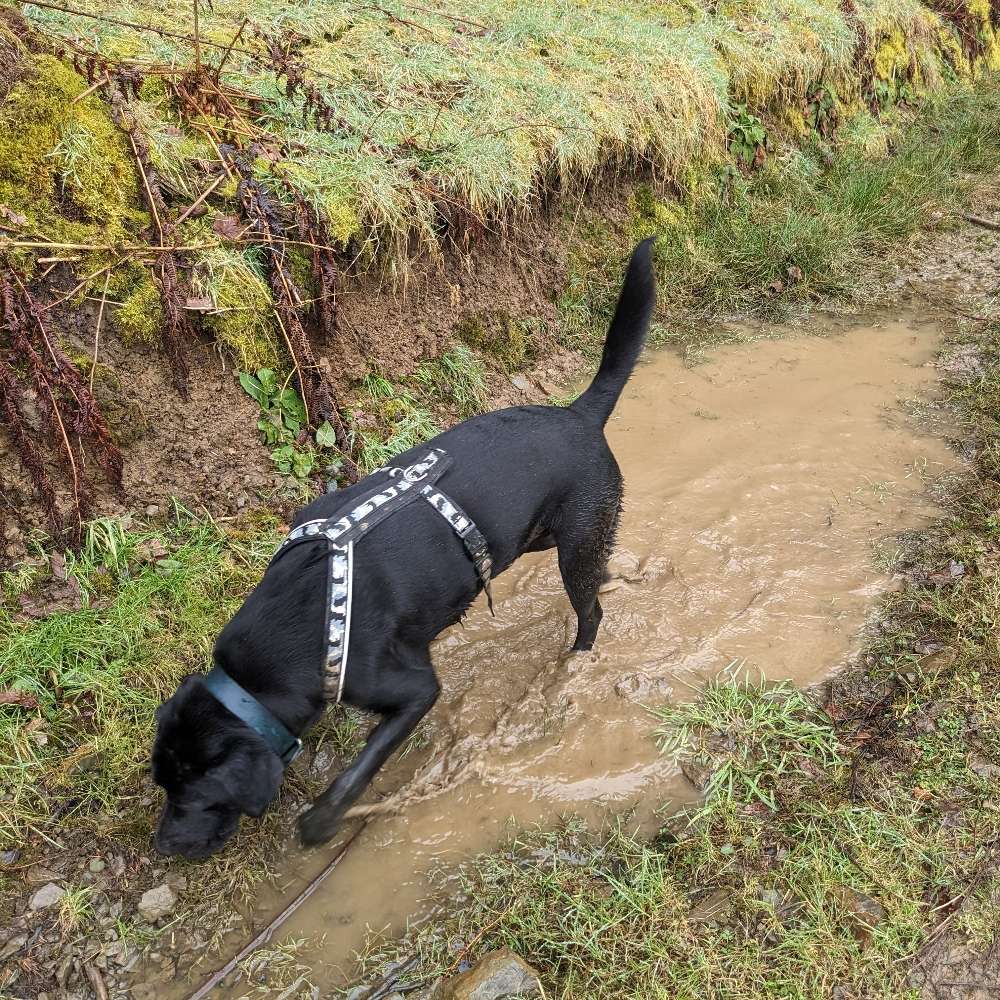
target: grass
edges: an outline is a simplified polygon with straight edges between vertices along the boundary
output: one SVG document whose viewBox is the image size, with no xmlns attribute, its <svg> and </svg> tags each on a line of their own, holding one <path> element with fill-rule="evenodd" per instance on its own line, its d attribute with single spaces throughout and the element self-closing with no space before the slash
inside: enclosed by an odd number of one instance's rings
<svg viewBox="0 0 1000 1000">
<path fill-rule="evenodd" d="M 729 680 L 709 685 L 695 704 L 671 705 L 656 710 L 661 723 L 657 733 L 662 751 L 675 756 L 682 749 L 696 765 L 711 775 L 703 791 L 709 809 L 717 798 L 739 798 L 775 809 L 775 785 L 785 780 L 806 762 L 832 768 L 842 763 L 841 751 L 830 730 L 808 698 L 789 684 L 769 685 L 764 681 L 737 683 Z M 718 733 L 726 733 L 724 746 L 718 744 Z"/>
<path fill-rule="evenodd" d="M 974 461 L 968 478 L 948 484 L 946 515 L 938 526 L 905 540 L 895 570 L 909 582 L 886 595 L 857 667 L 816 693 L 751 681 L 730 669 L 692 702 L 658 709 L 660 747 L 705 788 L 701 805 L 668 819 L 650 840 L 627 815 L 598 831 L 571 819 L 553 831 L 525 831 L 503 848 L 442 876 L 441 907 L 405 937 L 368 955 L 369 968 L 415 950 L 421 958 L 414 980 L 446 973 L 497 947 L 510 946 L 537 969 L 548 997 L 643 998 L 731 997 L 860 998 L 919 996 L 920 976 L 932 976 L 937 944 L 964 940 L 983 953 L 995 947 L 1000 915 L 1000 883 L 995 862 L 1000 845 L 1000 644 L 997 627 L 1000 592 L 1000 323 L 965 323 L 950 337 L 946 350 L 941 407 Z M 939 570 L 960 562 L 966 571 L 942 584 Z M 977 960 L 971 958 L 962 978 L 977 981 Z"/>
<path fill-rule="evenodd" d="M 368 397 L 367 405 L 374 411 L 375 426 L 355 424 L 354 432 L 360 440 L 357 450 L 359 468 L 366 474 L 389 463 L 395 456 L 421 443 L 439 432 L 431 412 L 407 389 L 399 389 L 376 371 L 363 379 L 363 389 Z"/>
<path fill-rule="evenodd" d="M 414 379 L 425 392 L 452 404 L 460 418 L 468 418 L 484 410 L 487 402 L 487 368 L 483 360 L 464 344 L 458 344 L 435 359 L 423 362 L 414 373 Z"/>
<path fill-rule="evenodd" d="M 451 422 L 473 416 L 488 408 L 488 368 L 482 357 L 465 344 L 457 343 L 439 356 L 422 362 L 410 376 L 395 384 L 377 371 L 372 371 L 361 382 L 362 420 L 354 420 L 353 431 L 358 439 L 359 467 L 366 473 L 387 465 L 397 455 L 440 433 L 439 416 Z"/>
<path fill-rule="evenodd" d="M 0 577 L 0 691 L 20 695 L 19 702 L 0 711 L 0 849 L 18 849 L 23 860 L 39 859 L 56 869 L 97 853 L 124 854 L 134 886 L 140 856 L 147 853 L 159 797 L 147 776 L 154 710 L 184 674 L 208 668 L 214 638 L 259 577 L 280 538 L 277 517 L 263 511 L 219 522 L 176 505 L 167 523 L 147 526 L 105 517 L 89 524 L 80 554 L 39 555 Z M 286 778 L 280 807 L 239 835 L 233 849 L 206 865 L 183 865 L 190 884 L 189 907 L 202 912 L 223 905 L 228 910 L 212 922 L 212 934 L 221 939 L 232 904 L 246 898 L 270 869 L 272 849 L 288 819 L 288 803 L 317 792 L 324 778 L 297 767 Z M 329 713 L 309 740 L 315 751 L 327 745 L 337 760 L 357 751 L 364 727 L 359 715 L 337 710 Z M 59 923 L 65 935 L 89 924 L 88 888 L 83 887 L 63 897 Z M 22 891 L 15 872 L 0 872 L 3 914 Z M 55 599 L 70 603 L 68 611 L 49 608 L 43 618 L 24 614 L 22 602 L 48 603 Z M 137 945 L 149 944 L 141 930 L 127 936 Z"/>
<path fill-rule="evenodd" d="M 584 4 L 569 0 L 539 6 L 523 0 L 444 0 L 431 6 L 396 0 L 346 7 L 336 0 L 318 0 L 293 8 L 267 0 L 213 4 L 199 11 L 200 60 L 226 91 L 224 114 L 204 79 L 192 102 L 180 101 L 169 69 L 193 65 L 193 7 L 185 0 L 131 3 L 78 0 L 72 13 L 26 4 L 25 15 L 50 44 L 139 68 L 143 84 L 128 100 L 128 117 L 144 141 L 174 219 L 217 179 L 220 144 L 254 145 L 253 173 L 278 206 L 281 227 L 295 240 L 296 199 L 321 221 L 348 272 L 373 264 L 404 287 L 416 267 L 478 231 L 507 238 L 551 191 L 576 198 L 606 172 L 642 168 L 665 184 L 684 191 L 713 165 L 755 157 L 760 123 L 790 116 L 801 130 L 934 90 L 945 80 L 969 79 L 1000 63 L 1000 44 L 987 5 L 967 0 L 937 13 L 938 4 L 868 0 L 846 14 L 834 0 L 671 0 L 645 7 L 606 0 Z M 121 258 L 114 248 L 146 239 L 148 226 L 127 144 L 88 78 L 12 36 L 23 72 L 0 113 L 0 202 L 24 221 L 17 233 L 25 238 L 115 245 L 110 250 L 85 253 L 77 264 L 80 279 Z M 244 369 L 277 366 L 284 351 L 257 245 L 234 241 L 241 209 L 235 183 L 215 186 L 202 217 L 186 218 L 174 236 L 190 249 L 182 263 L 195 295 L 211 302 L 201 321 Z M 152 340 L 150 286 L 140 253 L 125 256 L 140 263 L 113 290 L 126 332 Z M 306 259 L 293 247 L 288 250 L 290 269 L 300 280 L 305 312 L 314 293 Z M 101 292 L 101 274 L 86 289 Z"/>
<path fill-rule="evenodd" d="M 234 611 L 266 561 L 268 535 L 245 542 L 232 540 L 221 526 L 176 507 L 174 522 L 161 531 L 128 530 L 119 521 L 103 519 L 90 524 L 81 553 L 66 560 L 67 579 L 79 589 L 79 609 L 40 618 L 23 618 L 13 599 L 0 608 L 0 686 L 37 698 L 39 708 L 31 726 L 19 712 L 0 716 L 0 771 L 13 808 L 4 810 L 0 836 L 13 843 L 64 803 L 72 812 L 81 800 L 93 808 L 118 811 L 123 790 L 147 764 L 151 713 L 186 671 L 203 669 L 210 660 L 212 638 Z M 20 591 L 27 581 L 16 577 L 7 588 Z"/>
<path fill-rule="evenodd" d="M 940 92 L 916 110 L 901 108 L 877 122 L 868 115 L 864 130 L 845 127 L 832 142 L 812 132 L 803 144 L 777 140 L 762 169 L 746 173 L 726 165 L 711 173 L 680 202 L 659 198 L 650 187 L 639 187 L 633 195 L 630 215 L 615 226 L 602 219 L 586 219 L 578 232 L 566 291 L 560 302 L 567 343 L 595 356 L 600 348 L 596 333 L 614 305 L 621 257 L 638 238 L 656 234 L 660 306 L 652 340 L 695 351 L 721 336 L 692 318 L 751 311 L 773 316 L 822 296 L 863 295 L 861 272 L 878 273 L 919 230 L 952 218 L 976 176 L 992 171 L 1000 156 L 1000 84 L 994 76 L 973 88 L 958 86 Z"/>
</svg>

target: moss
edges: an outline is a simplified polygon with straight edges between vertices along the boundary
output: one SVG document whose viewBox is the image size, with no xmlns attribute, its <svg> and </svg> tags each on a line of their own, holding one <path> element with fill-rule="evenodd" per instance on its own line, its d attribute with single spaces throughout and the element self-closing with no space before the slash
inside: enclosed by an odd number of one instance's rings
<svg viewBox="0 0 1000 1000">
<path fill-rule="evenodd" d="M 282 368 L 282 352 L 275 324 L 271 293 L 261 274 L 260 263 L 253 250 L 242 252 L 228 246 L 218 246 L 203 253 L 198 260 L 193 277 L 193 291 L 212 300 L 216 311 L 205 314 L 203 324 L 223 344 L 233 352 L 241 369 L 255 371 L 261 368 Z"/>
<path fill-rule="evenodd" d="M 895 28 L 875 51 L 873 59 L 873 67 L 876 78 L 885 81 L 891 81 L 899 77 L 906 77 L 910 64 L 910 57 L 905 36 L 900 28 Z"/>
<path fill-rule="evenodd" d="M 798 108 L 793 106 L 789 106 L 785 110 L 781 117 L 779 125 L 783 126 L 785 131 L 794 137 L 799 138 L 803 138 L 807 136 L 810 130 L 809 126 L 802 111 Z"/>
<path fill-rule="evenodd" d="M 646 185 L 640 185 L 633 193 L 630 200 L 630 221 L 629 230 L 630 242 L 636 242 L 680 224 L 684 217 L 684 211 L 680 205 L 657 198 L 652 189 Z"/>
<path fill-rule="evenodd" d="M 242 511 L 224 526 L 225 536 L 231 541 L 246 544 L 258 543 L 262 536 L 272 536 L 278 533 L 280 519 L 274 511 L 264 506 Z"/>
<path fill-rule="evenodd" d="M 162 100 L 168 96 L 168 92 L 165 84 L 164 78 L 155 75 L 145 77 L 139 89 L 138 95 L 140 100 L 152 102 Z"/>
<path fill-rule="evenodd" d="M 51 55 L 34 55 L 29 71 L 10 91 L 0 113 L 0 202 L 25 215 L 34 226 L 78 240 L 116 240 L 148 223 L 147 215 L 140 210 L 137 180 L 129 151 L 100 99 L 94 96 L 72 103 L 88 87 L 84 79 Z"/>
<path fill-rule="evenodd" d="M 943 24 L 936 30 L 936 41 L 938 50 L 945 63 L 950 66 L 957 76 L 966 76 L 970 73 L 972 68 L 960 41 L 954 29 L 947 24 Z"/>
<path fill-rule="evenodd" d="M 347 201 L 335 200 L 324 204 L 325 217 L 330 238 L 334 244 L 344 246 L 362 230 L 361 222 L 355 206 Z"/>
<path fill-rule="evenodd" d="M 313 280 L 312 263 L 311 258 L 303 248 L 289 247 L 286 252 L 292 278 L 297 287 L 302 291 L 306 299 L 310 300 L 318 293 Z M 311 310 L 311 303 L 307 308 Z"/>
<path fill-rule="evenodd" d="M 967 12 L 979 20 L 982 25 L 990 25 L 991 7 L 990 0 L 966 0 L 965 5 Z"/>
<path fill-rule="evenodd" d="M 523 369 L 537 353 L 532 340 L 533 330 L 531 321 L 512 317 L 502 310 L 486 310 L 465 317 L 455 326 L 455 334 L 461 340 L 496 362 L 504 371 L 511 372 Z"/>
<path fill-rule="evenodd" d="M 258 307 L 243 305 L 234 307 L 232 311 L 209 314 L 204 318 L 204 325 L 213 332 L 217 339 L 231 350 L 238 360 L 241 368 L 248 370 L 280 367 L 282 355 L 278 348 L 270 311 L 262 312 Z"/>
<path fill-rule="evenodd" d="M 163 323 L 163 313 L 160 293 L 148 272 L 144 271 L 139 278 L 114 312 L 114 322 L 125 344 L 154 344 L 159 341 Z"/>
<path fill-rule="evenodd" d="M 325 221 L 331 243 L 336 246 L 344 246 L 363 230 L 358 207 L 358 195 L 351 184 L 339 177 L 335 183 L 316 184 L 312 165 L 288 162 L 280 164 L 280 173 L 294 186 L 303 193 Z M 264 173 L 268 173 L 270 164 L 263 164 Z"/>
</svg>

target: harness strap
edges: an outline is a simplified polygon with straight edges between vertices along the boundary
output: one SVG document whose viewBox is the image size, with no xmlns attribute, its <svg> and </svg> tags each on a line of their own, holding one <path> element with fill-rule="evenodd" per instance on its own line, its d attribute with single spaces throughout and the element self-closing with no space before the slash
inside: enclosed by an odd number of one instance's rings
<svg viewBox="0 0 1000 1000">
<path fill-rule="evenodd" d="M 453 462 L 443 449 L 435 448 L 419 461 L 405 468 L 383 468 L 375 472 L 389 474 L 389 479 L 373 487 L 345 514 L 325 519 L 312 519 L 294 527 L 272 557 L 272 564 L 295 545 L 307 542 L 326 541 L 328 548 L 329 567 L 324 632 L 326 644 L 323 673 L 324 698 L 338 702 L 342 700 L 349 646 L 353 584 L 353 560 L 355 542 L 380 523 L 413 501 L 422 498 L 445 519 L 462 542 L 486 593 L 490 612 L 494 613 L 491 589 L 492 561 L 487 541 L 468 514 L 456 503 L 434 485 Z"/>
<path fill-rule="evenodd" d="M 489 610 L 495 616 L 491 591 L 491 581 L 492 561 L 487 541 L 473 521 L 456 502 L 440 491 L 431 486 L 424 486 L 420 493 L 430 504 L 451 526 L 461 540 L 475 567 L 478 576 L 486 593 Z"/>
</svg>

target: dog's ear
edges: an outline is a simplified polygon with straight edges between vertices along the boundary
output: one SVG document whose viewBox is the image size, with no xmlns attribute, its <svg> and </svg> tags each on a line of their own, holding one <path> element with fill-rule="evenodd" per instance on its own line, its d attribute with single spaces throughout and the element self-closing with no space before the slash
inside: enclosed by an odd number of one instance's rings
<svg viewBox="0 0 1000 1000">
<path fill-rule="evenodd" d="M 248 779 L 240 790 L 240 807 L 243 812 L 252 817 L 260 817 L 275 797 L 283 777 L 283 769 L 280 759 L 271 751 L 254 754 L 249 771 Z"/>
</svg>

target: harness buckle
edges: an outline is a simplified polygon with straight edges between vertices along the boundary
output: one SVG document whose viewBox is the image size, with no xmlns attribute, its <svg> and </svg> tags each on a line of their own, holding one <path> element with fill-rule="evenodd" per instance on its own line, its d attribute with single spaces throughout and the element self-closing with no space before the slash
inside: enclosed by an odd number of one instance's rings
<svg viewBox="0 0 1000 1000">
<path fill-rule="evenodd" d="M 427 478 L 430 471 L 437 463 L 442 453 L 437 449 L 433 449 L 426 458 L 406 468 L 391 467 L 376 471 L 387 471 L 390 477 L 402 476 L 409 484 L 417 484 Z"/>
<path fill-rule="evenodd" d="M 403 478 L 412 485 L 420 482 L 427 478 L 429 468 L 423 468 L 418 474 L 414 471 L 418 466 L 411 466 L 402 471 Z"/>
</svg>

